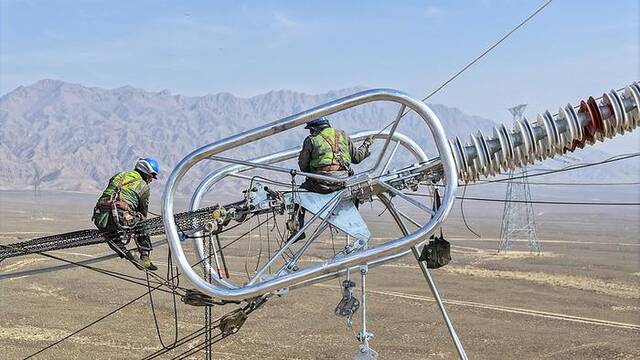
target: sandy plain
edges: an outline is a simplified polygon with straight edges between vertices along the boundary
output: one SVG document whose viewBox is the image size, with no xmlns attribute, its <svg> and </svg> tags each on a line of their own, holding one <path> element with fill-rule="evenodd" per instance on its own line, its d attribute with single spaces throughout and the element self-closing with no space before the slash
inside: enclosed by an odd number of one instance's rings
<svg viewBox="0 0 640 360">
<path fill-rule="evenodd" d="M 539 256 L 530 255 L 524 242 L 517 242 L 509 255 L 496 254 L 502 205 L 465 202 L 465 213 L 470 225 L 483 236 L 478 239 L 464 227 L 457 204 L 445 228 L 445 234 L 453 245 L 453 263 L 432 273 L 470 359 L 640 359 L 640 214 L 638 208 L 608 207 L 593 208 L 549 206 L 536 208 L 539 237 L 542 241 L 543 253 Z M 3 359 L 22 359 L 87 324 L 146 291 L 145 287 L 120 281 L 89 270 L 74 269 L 0 280 L 0 343 Z M 251 315 L 239 333 L 214 345 L 214 359 L 352 359 L 358 349 L 352 330 L 332 312 L 340 297 L 337 279 L 294 291 L 283 297 L 273 299 Z M 368 326 L 375 336 L 371 343 L 383 359 L 455 359 L 456 354 L 438 310 L 414 259 L 406 257 L 395 262 L 372 269 L 368 281 Z M 140 359 L 160 348 L 147 296 L 73 337 L 37 355 L 37 359 Z M 91 227 L 89 215 L 94 197 L 81 194 L 45 194 L 40 201 L 38 219 L 32 219 L 33 203 L 30 193 L 0 192 L 0 243 L 5 244 L 41 236 Z M 173 333 L 173 311 L 171 295 L 156 293 L 154 297 L 164 340 L 171 341 Z M 0 261 L 0 274 L 54 265 L 57 261 L 34 255 Z M 390 217 L 377 217 L 376 209 L 363 210 L 377 242 L 398 236 Z M 203 326 L 203 309 L 178 303 L 180 336 Z M 110 253 L 105 245 L 55 251 L 58 256 L 77 261 Z M 244 273 L 245 247 L 231 247 L 227 255 L 234 275 Z M 98 267 L 141 276 L 130 264 L 120 259 L 93 264 Z M 304 258 L 308 263 L 326 257 L 331 247 L 330 241 L 325 239 L 318 244 L 317 258 Z M 166 267 L 166 245 L 154 251 L 162 275 Z M 160 357 L 170 359 L 197 343 L 200 339 Z M 257 246 L 254 242 L 249 258 L 249 268 L 255 265 Z M 214 307 L 215 317 L 228 312 L 234 307 Z M 190 358 L 204 358 L 203 352 Z M 358 331 L 358 316 L 353 327 Z M 185 278 L 180 285 L 189 286 Z"/>
</svg>

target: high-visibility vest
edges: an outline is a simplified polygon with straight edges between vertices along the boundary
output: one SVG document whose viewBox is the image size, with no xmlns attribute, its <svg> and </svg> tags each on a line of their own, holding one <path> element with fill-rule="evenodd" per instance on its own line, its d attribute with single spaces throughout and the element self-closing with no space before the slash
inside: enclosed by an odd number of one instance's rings
<svg viewBox="0 0 640 360">
<path fill-rule="evenodd" d="M 110 199 L 116 191 L 120 188 L 120 192 L 119 199 L 113 199 L 116 200 L 121 200 L 127 202 L 132 209 L 138 209 L 140 199 L 145 191 L 149 191 L 149 186 L 142 178 L 140 174 L 137 171 L 133 170 L 131 171 L 126 171 L 118 173 L 111 178 L 107 187 L 103 192 L 100 199 Z"/>
<path fill-rule="evenodd" d="M 345 169 L 348 168 L 351 163 L 351 158 L 347 136 L 344 131 L 329 127 L 324 129 L 319 134 L 310 137 L 313 147 L 311 156 L 310 165 L 313 168 L 318 168 L 329 165 L 342 165 Z"/>
</svg>

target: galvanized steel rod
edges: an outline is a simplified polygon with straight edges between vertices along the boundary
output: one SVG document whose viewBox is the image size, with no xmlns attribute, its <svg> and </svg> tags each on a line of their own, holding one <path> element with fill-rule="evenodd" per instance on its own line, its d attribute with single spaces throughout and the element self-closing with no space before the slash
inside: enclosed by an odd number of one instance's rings
<svg viewBox="0 0 640 360">
<path fill-rule="evenodd" d="M 435 215 L 435 211 L 423 205 L 417 201 L 411 198 L 402 192 L 396 189 L 392 186 L 382 181 L 378 183 L 380 185 L 386 189 L 393 194 L 402 198 L 406 201 L 431 215 Z"/>
<path fill-rule="evenodd" d="M 313 240 L 318 236 L 327 228 L 328 224 L 328 217 L 323 220 L 301 247 L 294 255 L 291 259 L 284 264 L 276 273 L 277 276 L 287 269 L 292 270 L 295 266 L 304 253 L 308 248 Z M 329 213 L 334 210 L 339 203 L 338 201 L 329 211 Z"/>
<path fill-rule="evenodd" d="M 276 166 L 260 163 L 229 158 L 225 157 L 216 156 L 212 156 L 208 159 L 212 160 L 230 163 L 234 164 L 250 166 L 263 169 L 294 175 L 298 175 L 323 181 L 326 181 L 334 183 L 344 183 L 345 181 L 343 178 L 339 178 L 300 171 L 293 169 L 284 168 Z"/>
<path fill-rule="evenodd" d="M 430 289 L 440 310 L 451 337 L 461 360 L 468 360 L 465 350 L 449 317 L 429 270 L 424 261 L 419 261 L 420 252 L 416 245 L 411 248 L 411 249 L 415 257 L 419 264 L 421 270 L 426 279 Z"/>
<path fill-rule="evenodd" d="M 426 262 L 418 260 L 420 256 L 420 252 L 417 245 L 411 247 L 411 251 L 416 259 L 432 293 L 440 310 L 457 352 L 461 360 L 468 360 L 465 350 L 449 317 L 429 270 L 426 266 Z M 399 212 L 391 202 L 383 195 L 378 195 L 378 197 L 387 208 L 396 221 L 400 229 L 404 234 L 408 234 L 408 229 L 400 217 Z M 411 219 L 410 221 L 419 227 L 421 225 Z"/>
<path fill-rule="evenodd" d="M 372 173 L 377 169 L 383 159 L 392 137 L 388 137 L 385 142 L 379 156 L 376 161 L 374 165 L 368 172 Z M 390 135 L 392 136 L 395 132 L 403 115 L 405 108 L 406 110 L 406 105 L 402 104 L 390 130 Z"/>
<path fill-rule="evenodd" d="M 380 175 L 382 175 L 386 173 L 389 167 L 399 148 L 400 144 L 399 142 L 396 142 L 394 147 L 385 164 L 383 168 L 380 172 Z"/>
<path fill-rule="evenodd" d="M 298 240 L 302 233 L 304 233 L 311 225 L 314 222 L 326 212 L 330 215 L 330 213 L 340 201 L 346 190 L 341 190 L 329 201 L 304 225 L 299 229 L 297 233 L 293 236 L 270 258 L 268 262 L 263 265 L 250 280 L 247 285 L 255 284 L 269 267 L 289 248 L 289 246 Z"/>
<path fill-rule="evenodd" d="M 272 180 L 262 178 L 258 181 L 261 183 L 265 183 L 286 188 L 291 188 L 291 184 L 289 183 L 280 182 Z M 227 176 L 246 180 L 254 180 L 255 178 L 256 177 L 244 175 L 236 173 L 231 173 Z"/>
</svg>

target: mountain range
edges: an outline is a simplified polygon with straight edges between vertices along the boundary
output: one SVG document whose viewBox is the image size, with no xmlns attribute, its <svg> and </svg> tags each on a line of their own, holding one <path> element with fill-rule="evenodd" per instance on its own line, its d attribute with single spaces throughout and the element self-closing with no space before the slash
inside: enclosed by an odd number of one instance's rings
<svg viewBox="0 0 640 360">
<path fill-rule="evenodd" d="M 28 86 L 22 86 L 0 97 L 0 190 L 21 190 L 33 188 L 34 173 L 47 180 L 39 185 L 41 189 L 88 192 L 95 192 L 103 188 L 111 175 L 120 170 L 130 168 L 140 156 L 158 157 L 165 177 L 180 159 L 196 148 L 230 135 L 235 134 L 364 89 L 360 87 L 339 90 L 313 95 L 287 90 L 274 91 L 248 98 L 242 98 L 226 93 L 197 96 L 172 95 L 169 91 L 151 92 L 128 86 L 112 89 L 89 87 L 57 80 L 44 79 Z M 330 117 L 333 124 L 349 132 L 382 128 L 393 120 L 398 110 L 398 104 L 374 103 L 358 107 Z M 489 131 L 497 122 L 482 117 L 469 115 L 456 108 L 438 104 L 429 104 L 442 121 L 449 137 L 458 136 L 465 138 L 476 130 Z M 243 149 L 242 155 L 247 158 L 299 145 L 306 134 L 301 128 L 262 141 Z M 639 167 L 635 161 L 633 166 L 611 170 L 604 167 L 596 172 L 588 172 L 592 178 L 619 179 L 637 177 Z M 433 152 L 429 133 L 425 130 L 417 130 L 414 118 L 403 122 L 399 130 L 409 135 L 421 145 Z M 575 161 L 602 159 L 610 155 L 591 149 L 576 155 Z M 209 168 L 200 165 L 190 177 L 192 183 L 204 175 Z M 158 192 L 163 182 L 152 184 Z"/>
</svg>

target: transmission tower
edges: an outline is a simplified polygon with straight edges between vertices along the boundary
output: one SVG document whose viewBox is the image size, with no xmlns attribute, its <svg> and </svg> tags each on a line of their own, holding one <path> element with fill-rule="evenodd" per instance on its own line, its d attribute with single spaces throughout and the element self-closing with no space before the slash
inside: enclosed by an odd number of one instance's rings
<svg viewBox="0 0 640 360">
<path fill-rule="evenodd" d="M 42 206 L 40 187 L 42 180 L 42 174 L 39 168 L 34 165 L 34 174 L 32 182 L 33 188 L 33 204 L 31 216 L 32 219 L 40 219 L 44 218 L 44 212 Z"/>
<path fill-rule="evenodd" d="M 535 220 L 531 198 L 530 187 L 527 176 L 527 166 L 522 166 L 521 173 L 516 174 L 512 169 L 507 176 L 510 178 L 517 177 L 518 179 L 513 181 L 509 181 L 506 193 L 504 206 L 500 236 L 499 251 L 505 253 L 511 248 L 514 240 L 527 240 L 529 249 L 532 253 L 541 254 L 541 246 L 537 236 Z M 522 104 L 508 109 L 513 116 L 514 121 L 521 120 L 527 104 Z"/>
<path fill-rule="evenodd" d="M 45 214 L 43 208 L 40 189 L 41 185 L 52 181 L 59 177 L 60 173 L 61 175 L 62 168 L 53 171 L 45 175 L 43 173 L 34 162 L 33 166 L 34 170 L 34 174 L 32 180 L 31 185 L 33 185 L 33 205 L 31 217 L 33 219 L 45 219 Z"/>
</svg>

